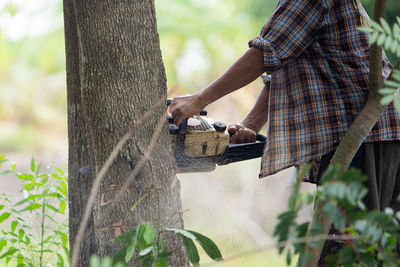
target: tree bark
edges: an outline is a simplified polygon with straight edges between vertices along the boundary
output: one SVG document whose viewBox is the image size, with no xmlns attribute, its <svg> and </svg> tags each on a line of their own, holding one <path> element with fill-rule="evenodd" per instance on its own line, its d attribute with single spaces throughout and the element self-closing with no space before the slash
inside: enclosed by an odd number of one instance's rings
<svg viewBox="0 0 400 267">
<path fill-rule="evenodd" d="M 69 227 L 69 232 L 70 252 L 74 243 L 83 214 L 84 208 L 87 202 L 90 190 L 93 180 L 93 174 L 89 166 L 93 166 L 92 153 L 86 133 L 84 120 L 82 112 L 82 106 L 80 92 L 79 54 L 77 28 L 75 21 L 72 1 L 64 1 L 64 19 L 65 29 L 66 51 L 67 86 L 68 130 L 68 153 L 69 157 L 68 164 L 68 171 Z M 89 260 L 91 255 L 96 253 L 97 249 L 95 236 L 93 216 L 90 216 L 79 251 L 79 266 L 89 266 Z"/>
<path fill-rule="evenodd" d="M 378 91 L 384 84 L 382 74 L 382 48 L 375 44 L 371 46 L 370 55 L 369 86 L 369 94 L 368 99 L 363 109 L 351 126 L 343 139 L 339 145 L 329 165 L 340 165 L 342 173 L 347 170 L 355 154 L 375 124 L 386 107 L 380 104 L 381 96 Z M 299 256 L 299 266 L 317 266 L 319 261 L 323 246 L 325 240 L 320 240 L 318 245 L 312 246 L 307 242 L 305 252 Z M 323 203 L 320 199 L 316 198 L 314 205 L 314 212 L 311 224 L 309 229 L 313 229 L 313 225 L 321 225 L 324 233 L 328 234 L 330 228 L 332 223 L 323 211 Z M 385 12 L 386 0 L 376 0 L 373 20 L 379 22 L 380 18 L 385 16 Z M 311 235 L 310 230 L 306 236 Z M 360 1 L 357 0 L 358 4 L 361 5 Z"/>
<path fill-rule="evenodd" d="M 75 90 L 80 97 L 84 126 L 89 141 L 91 165 L 98 172 L 120 139 L 140 120 L 141 116 L 161 99 L 166 99 L 166 78 L 160 50 L 156 24 L 154 2 L 150 1 L 110 0 L 76 1 L 63 0 L 74 5 L 74 17 L 70 19 L 70 26 L 75 19 L 77 27 L 77 48 L 74 52 L 79 51 L 79 68 L 70 71 L 79 72 L 80 84 L 79 88 L 68 87 L 68 91 Z M 154 109 L 152 116 L 139 127 L 134 129 L 134 134 L 119 152 L 102 180 L 94 209 L 94 226 L 95 232 L 93 236 L 96 246 L 96 254 L 101 257 L 113 256 L 120 246 L 113 242 L 113 238 L 128 230 L 146 222 L 157 224 L 159 212 L 163 222 L 169 221 L 168 227 L 183 228 L 183 221 L 181 216 L 180 185 L 176 177 L 170 149 L 165 113 L 166 107 L 162 106 Z M 153 152 L 145 165 L 124 190 L 120 193 L 132 171 L 146 152 L 153 134 L 160 119 L 164 120 L 162 130 L 156 141 Z M 188 266 L 181 240 L 170 235 L 167 239 L 167 246 L 176 253 L 170 259 L 169 266 Z M 141 202 L 133 212 L 131 208 L 138 199 L 148 192 L 152 188 L 161 188 L 159 210 L 157 196 L 152 194 Z M 118 203 L 114 201 L 116 194 L 121 194 Z M 73 39 L 66 39 L 67 43 Z"/>
</svg>

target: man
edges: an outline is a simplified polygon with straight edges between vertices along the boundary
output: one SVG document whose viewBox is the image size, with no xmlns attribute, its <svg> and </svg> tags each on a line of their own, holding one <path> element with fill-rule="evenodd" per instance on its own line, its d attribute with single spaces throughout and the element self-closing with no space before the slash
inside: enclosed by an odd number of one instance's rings
<svg viewBox="0 0 400 267">
<path fill-rule="evenodd" d="M 267 140 L 259 177 L 265 177 L 291 166 L 297 166 L 315 159 L 318 164 L 306 180 L 318 184 L 318 178 L 329 162 L 335 149 L 354 120 L 362 109 L 368 96 L 369 54 L 368 33 L 360 32 L 357 28 L 368 24 L 368 18 L 359 0 L 279 0 L 275 11 L 263 28 L 260 35 L 249 42 L 250 49 L 241 57 L 219 78 L 196 94 L 176 97 L 169 108 L 176 123 L 180 123 L 183 119 L 196 114 L 210 103 L 248 84 L 265 72 L 269 75 L 263 76 L 265 85 L 251 111 L 241 123 L 230 126 L 228 130 L 232 134 L 231 142 L 236 143 L 251 142 L 255 140 L 255 134 L 268 122 Z M 400 187 L 400 116 L 391 103 L 384 112 L 358 152 L 352 165 L 361 168 L 368 177 L 369 194 L 364 201 L 368 208 L 381 210 L 389 206 L 396 210 L 400 209 L 398 198 Z M 386 56 L 383 60 L 383 74 L 386 79 L 390 71 Z"/>
</svg>

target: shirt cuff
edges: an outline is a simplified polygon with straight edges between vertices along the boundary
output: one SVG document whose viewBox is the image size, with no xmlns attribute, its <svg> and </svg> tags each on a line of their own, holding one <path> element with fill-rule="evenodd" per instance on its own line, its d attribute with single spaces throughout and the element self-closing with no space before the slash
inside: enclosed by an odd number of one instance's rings
<svg viewBox="0 0 400 267">
<path fill-rule="evenodd" d="M 271 81 L 271 75 L 262 75 L 261 77 L 263 81 L 264 84 L 269 85 Z"/>
<path fill-rule="evenodd" d="M 249 41 L 249 47 L 256 47 L 263 51 L 264 68 L 267 73 L 271 73 L 281 68 L 282 64 L 278 57 L 277 58 L 276 52 L 275 50 L 267 39 L 263 38 L 259 36 Z"/>
</svg>

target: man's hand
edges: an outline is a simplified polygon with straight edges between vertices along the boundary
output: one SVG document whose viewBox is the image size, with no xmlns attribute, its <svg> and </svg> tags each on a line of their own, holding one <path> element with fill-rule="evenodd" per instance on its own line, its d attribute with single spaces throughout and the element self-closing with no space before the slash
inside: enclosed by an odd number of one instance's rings
<svg viewBox="0 0 400 267">
<path fill-rule="evenodd" d="M 234 144 L 247 143 L 251 143 L 256 141 L 256 132 L 252 126 L 239 123 L 231 125 L 228 127 L 228 131 L 231 136 L 230 138 L 230 142 Z"/>
<path fill-rule="evenodd" d="M 186 95 L 175 97 L 169 108 L 170 114 L 171 112 L 175 124 L 178 125 L 186 118 L 188 118 L 199 113 L 200 111 L 204 109 L 205 105 L 202 103 L 201 99 L 198 94 L 194 94 L 192 95 Z"/>
</svg>

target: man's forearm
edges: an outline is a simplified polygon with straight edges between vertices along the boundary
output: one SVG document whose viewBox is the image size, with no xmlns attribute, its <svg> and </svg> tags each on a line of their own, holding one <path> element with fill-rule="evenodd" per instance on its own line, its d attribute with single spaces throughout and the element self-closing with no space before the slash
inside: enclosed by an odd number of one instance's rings
<svg viewBox="0 0 400 267">
<path fill-rule="evenodd" d="M 254 131 L 258 133 L 265 124 L 266 124 L 268 120 L 268 116 L 269 94 L 269 87 L 267 84 L 260 93 L 257 99 L 255 104 L 251 110 L 242 122 L 242 124 L 247 126 L 253 128 Z"/>
<path fill-rule="evenodd" d="M 230 93 L 245 86 L 251 82 L 264 73 L 263 52 L 257 48 L 252 47 L 241 57 L 222 75 L 216 80 L 212 83 L 199 92 L 199 96 L 200 100 L 205 106 Z"/>
</svg>

